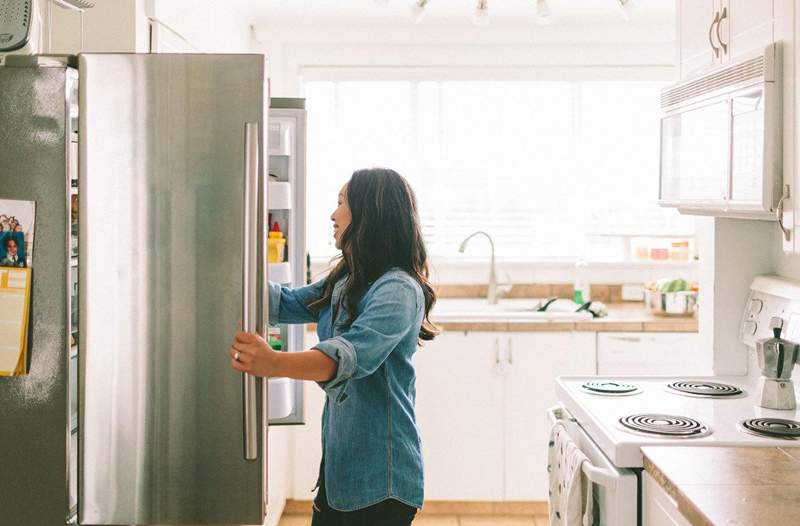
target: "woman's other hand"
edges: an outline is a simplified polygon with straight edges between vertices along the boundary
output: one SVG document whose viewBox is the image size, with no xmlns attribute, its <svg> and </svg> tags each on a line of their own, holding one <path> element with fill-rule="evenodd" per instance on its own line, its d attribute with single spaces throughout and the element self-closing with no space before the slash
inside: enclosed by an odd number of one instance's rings
<svg viewBox="0 0 800 526">
<path fill-rule="evenodd" d="M 267 377 L 276 376 L 277 360 L 277 352 L 272 350 L 268 343 L 259 335 L 252 333 L 239 331 L 235 333 L 235 340 L 229 351 L 231 359 L 231 366 L 238 371 L 261 377 Z"/>
</svg>

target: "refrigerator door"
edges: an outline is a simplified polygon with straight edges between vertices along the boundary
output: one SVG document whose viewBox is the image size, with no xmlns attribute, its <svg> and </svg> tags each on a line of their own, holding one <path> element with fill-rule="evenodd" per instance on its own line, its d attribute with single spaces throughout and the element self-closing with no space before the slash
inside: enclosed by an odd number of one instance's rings
<svg viewBox="0 0 800 526">
<path fill-rule="evenodd" d="M 265 214 L 264 154 L 265 72 L 263 55 L 139 55 L 89 54 L 80 56 L 81 91 L 80 238 L 80 422 L 79 523 L 94 525 L 209 524 L 263 524 L 266 498 L 266 432 L 263 382 L 232 370 L 228 351 L 240 319 L 248 330 L 263 330 L 266 315 Z"/>
<path fill-rule="evenodd" d="M 68 258 L 67 231 L 69 227 L 69 166 L 68 103 L 70 87 L 76 80 L 75 70 L 67 67 L 67 57 L 55 58 L 49 63 L 46 57 L 21 57 L 15 61 L 10 59 L 0 68 L 0 129 L 3 137 L 0 141 L 0 198 L 35 201 L 36 208 L 32 290 L 28 340 L 29 370 L 26 376 L 0 377 L 0 525 L 47 525 L 64 524 L 68 515 L 67 474 L 67 440 L 69 435 L 67 406 L 69 350 L 68 339 Z"/>
</svg>

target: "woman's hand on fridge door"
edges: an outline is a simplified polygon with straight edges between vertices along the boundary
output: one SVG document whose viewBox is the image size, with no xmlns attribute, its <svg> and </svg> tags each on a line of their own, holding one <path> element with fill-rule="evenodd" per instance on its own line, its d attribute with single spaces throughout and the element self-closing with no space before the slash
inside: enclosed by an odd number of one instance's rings
<svg viewBox="0 0 800 526">
<path fill-rule="evenodd" d="M 234 342 L 229 351 L 232 368 L 238 371 L 261 377 L 286 377 L 294 379 L 322 382 L 329 381 L 336 375 L 338 368 L 338 363 L 318 349 L 300 352 L 282 352 L 274 351 L 260 335 L 248 332 L 238 331 L 235 335 Z"/>
<path fill-rule="evenodd" d="M 232 345 L 229 351 L 232 368 L 238 371 L 261 377 L 277 376 L 279 353 L 273 350 L 260 335 L 248 332 L 237 331 Z"/>
</svg>

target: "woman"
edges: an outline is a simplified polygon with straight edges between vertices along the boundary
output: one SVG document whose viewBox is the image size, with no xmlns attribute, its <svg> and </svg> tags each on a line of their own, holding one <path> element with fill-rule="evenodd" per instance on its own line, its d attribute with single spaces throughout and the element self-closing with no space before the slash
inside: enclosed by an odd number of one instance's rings
<svg viewBox="0 0 800 526">
<path fill-rule="evenodd" d="M 320 342 L 309 351 L 289 353 L 273 352 L 260 335 L 238 332 L 230 352 L 233 369 L 260 376 L 283 377 L 317 381 L 327 394 L 322 419 L 322 458 L 311 526 L 343 525 L 402 526 L 410 524 L 423 501 L 423 468 L 420 439 L 414 418 L 415 375 L 411 359 L 420 340 L 432 340 L 437 328 L 427 318 L 436 298 L 428 279 L 427 256 L 420 229 L 415 197 L 408 183 L 393 170 L 376 168 L 356 171 L 339 194 L 338 207 L 332 215 L 336 248 L 342 251 L 340 259 L 326 279 L 296 290 L 269 283 L 270 323 L 316 323 Z"/>
</svg>

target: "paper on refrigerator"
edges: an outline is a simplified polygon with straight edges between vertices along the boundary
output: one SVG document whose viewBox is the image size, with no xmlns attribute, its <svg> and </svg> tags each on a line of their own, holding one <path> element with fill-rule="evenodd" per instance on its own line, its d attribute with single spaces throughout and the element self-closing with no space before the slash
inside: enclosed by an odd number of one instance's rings
<svg viewBox="0 0 800 526">
<path fill-rule="evenodd" d="M 7 268 L 0 267 L 0 376 L 15 376 L 27 374 L 27 341 L 31 280 L 31 268 Z"/>
<path fill-rule="evenodd" d="M 0 376 L 13 376 L 27 374 L 27 339 L 31 286 L 31 274 L 35 217 L 35 202 L 31 201 L 1 199 L 0 204 Z"/>
</svg>

